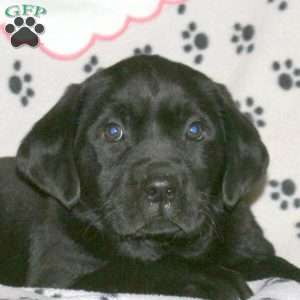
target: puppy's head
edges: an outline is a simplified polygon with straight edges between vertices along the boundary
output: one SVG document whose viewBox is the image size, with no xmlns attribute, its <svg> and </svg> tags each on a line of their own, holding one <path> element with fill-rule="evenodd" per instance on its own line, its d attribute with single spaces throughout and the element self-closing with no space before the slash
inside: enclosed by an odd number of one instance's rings
<svg viewBox="0 0 300 300">
<path fill-rule="evenodd" d="M 75 211 L 79 209 L 81 218 L 87 217 L 99 233 L 110 238 L 119 254 L 149 260 L 169 254 L 187 256 L 204 255 L 216 241 L 222 218 L 228 209 L 233 209 L 236 204 L 264 175 L 268 161 L 267 152 L 252 124 L 238 111 L 225 87 L 212 81 L 204 75 L 184 65 L 172 62 L 157 56 L 139 56 L 125 60 L 95 74 L 80 85 L 71 86 L 54 108 L 36 124 L 21 144 L 18 153 L 18 167 L 22 174 L 39 188 L 59 201 L 66 207 Z"/>
</svg>

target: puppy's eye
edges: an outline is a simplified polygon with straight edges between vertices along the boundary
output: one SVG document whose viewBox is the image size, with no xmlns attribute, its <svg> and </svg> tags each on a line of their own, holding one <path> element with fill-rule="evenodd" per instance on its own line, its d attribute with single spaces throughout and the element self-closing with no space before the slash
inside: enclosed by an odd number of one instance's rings
<svg viewBox="0 0 300 300">
<path fill-rule="evenodd" d="M 121 140 L 123 136 L 124 132 L 123 128 L 119 125 L 115 123 L 110 123 L 106 126 L 105 130 L 104 135 L 107 141 L 112 142 L 116 142 Z"/>
<path fill-rule="evenodd" d="M 192 140 L 199 140 L 203 138 L 204 134 L 204 129 L 203 127 L 199 121 L 198 121 L 191 123 L 188 127 L 186 134 L 187 137 Z"/>
</svg>

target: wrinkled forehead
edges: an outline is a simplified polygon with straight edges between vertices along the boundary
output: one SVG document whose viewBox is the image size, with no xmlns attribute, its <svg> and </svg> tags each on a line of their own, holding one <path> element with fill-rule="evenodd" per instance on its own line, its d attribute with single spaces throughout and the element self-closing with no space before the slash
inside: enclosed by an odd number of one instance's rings
<svg viewBox="0 0 300 300">
<path fill-rule="evenodd" d="M 155 120 L 160 117 L 164 119 L 173 117 L 177 119 L 185 120 L 193 116 L 202 115 L 208 115 L 212 118 L 217 115 L 217 111 L 216 102 L 212 94 L 210 89 L 201 88 L 201 85 L 196 85 L 188 82 L 180 81 L 173 82 L 167 78 L 163 78 L 152 76 L 140 76 L 132 76 L 119 84 L 117 89 L 112 89 L 110 95 L 111 101 L 105 106 L 105 111 L 121 118 L 133 116 L 137 118 L 148 116 Z"/>
<path fill-rule="evenodd" d="M 82 121 L 86 124 L 90 124 L 95 120 L 100 119 L 104 121 L 108 121 L 112 119 L 119 120 L 125 123 L 133 121 L 139 126 L 149 120 L 154 121 L 160 120 L 166 124 L 167 122 L 182 123 L 187 122 L 189 118 L 206 117 L 212 123 L 219 123 L 219 109 L 214 83 L 202 73 L 183 65 L 170 62 L 157 57 L 139 57 L 134 59 L 130 59 L 98 72 L 89 79 L 84 85 L 83 101 L 89 105 L 84 105 L 81 114 Z"/>
</svg>

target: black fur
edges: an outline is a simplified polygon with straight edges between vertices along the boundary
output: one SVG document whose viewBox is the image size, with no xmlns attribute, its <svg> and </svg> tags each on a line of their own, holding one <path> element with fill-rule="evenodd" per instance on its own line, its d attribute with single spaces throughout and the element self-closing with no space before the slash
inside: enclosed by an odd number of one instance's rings
<svg viewBox="0 0 300 300">
<path fill-rule="evenodd" d="M 300 281 L 300 270 L 275 255 L 272 245 L 266 241 L 249 208 L 249 203 L 243 198 L 263 180 L 268 163 L 268 154 L 255 128 L 236 108 L 226 88 L 193 69 L 157 56 L 136 56 L 122 61 L 93 75 L 81 84 L 71 86 L 50 112 L 35 124 L 20 146 L 16 158 L 1 158 L 0 163 L 0 280 L 1 284 L 69 288 L 81 288 L 112 292 L 153 293 L 206 297 L 216 300 L 246 299 L 252 294 L 245 280 L 277 276 Z M 121 139 L 116 139 L 107 132 L 112 127 L 117 128 Z"/>
</svg>

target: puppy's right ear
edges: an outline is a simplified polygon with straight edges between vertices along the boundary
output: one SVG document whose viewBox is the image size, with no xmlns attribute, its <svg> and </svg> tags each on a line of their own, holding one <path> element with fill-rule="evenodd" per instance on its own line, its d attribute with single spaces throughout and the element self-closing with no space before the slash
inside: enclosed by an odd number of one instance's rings
<svg viewBox="0 0 300 300">
<path fill-rule="evenodd" d="M 255 127 L 237 108 L 230 94 L 225 86 L 220 84 L 217 84 L 218 99 L 220 103 L 221 113 L 223 120 L 224 131 L 226 143 L 226 169 L 223 181 L 223 194 L 224 202 L 227 208 L 231 208 L 245 195 L 260 182 L 261 179 L 265 176 L 269 160 L 268 152 L 260 137 L 258 132 Z"/>
<path fill-rule="evenodd" d="M 78 202 L 80 195 L 80 185 L 73 154 L 73 142 L 77 127 L 79 101 L 80 85 L 71 85 L 59 101 L 42 119 L 37 122 L 29 133 L 22 142 L 17 153 L 17 167 L 21 174 L 33 184 L 43 191 L 59 200 L 64 205 L 69 209 Z"/>
</svg>

